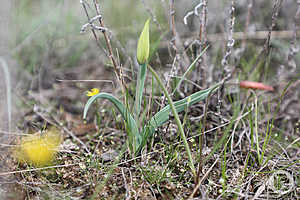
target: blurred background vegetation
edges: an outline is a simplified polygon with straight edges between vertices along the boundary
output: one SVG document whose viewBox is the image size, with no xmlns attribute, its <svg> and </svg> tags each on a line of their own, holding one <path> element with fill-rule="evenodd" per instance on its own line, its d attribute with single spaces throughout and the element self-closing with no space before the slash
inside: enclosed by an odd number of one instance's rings
<svg viewBox="0 0 300 200">
<path fill-rule="evenodd" d="M 46 1 L 23 0 L 25 1 L 13 1 L 12 10 L 11 14 L 12 18 L 10 27 L 12 36 L 10 42 L 11 52 L 21 68 L 32 74 L 41 66 L 46 55 L 51 56 L 52 68 L 69 68 L 79 64 L 80 61 L 99 58 L 106 63 L 107 59 L 97 47 L 90 32 L 80 34 L 80 29 L 83 24 L 87 23 L 87 19 L 80 3 L 66 0 L 62 1 L 58 0 Z M 122 1 L 112 0 L 100 2 L 100 6 L 105 24 L 110 31 L 113 43 L 115 47 L 124 47 L 126 55 L 135 56 L 136 39 L 144 21 L 148 18 L 154 16 L 159 26 L 152 22 L 151 37 L 152 41 L 156 41 L 159 36 L 169 31 L 169 2 L 153 0 L 146 1 L 130 0 Z M 198 1 L 179 1 L 175 3 L 176 7 L 176 24 L 178 33 L 186 39 L 194 36 L 198 31 L 198 25 L 199 21 L 196 16 L 189 18 L 187 27 L 183 23 L 183 17 L 197 5 Z M 229 14 L 228 14 L 230 2 L 224 1 L 219 2 L 211 1 L 209 7 L 207 33 L 220 33 L 227 32 L 226 27 L 228 20 Z M 254 2 L 255 8 L 252 9 L 251 22 L 248 28 L 248 32 L 261 31 L 267 31 L 271 23 L 272 7 L 272 1 Z M 295 13 L 297 8 L 292 1 L 285 1 L 283 7 L 280 11 L 278 20 L 274 30 L 292 30 L 293 24 L 293 17 L 288 13 Z M 236 14 L 235 31 L 243 31 L 247 14 L 247 0 L 237 1 L 235 13 Z M 274 53 L 279 60 L 285 55 L 289 48 L 290 40 L 273 40 L 272 45 L 281 47 L 275 49 Z M 246 62 L 250 61 L 259 49 L 258 45 L 263 43 L 254 40 L 248 43 L 248 52 L 243 59 L 247 59 Z M 222 43 L 212 41 L 212 46 L 223 55 L 224 47 Z M 92 3 L 88 9 L 91 16 L 95 16 Z M 169 34 L 163 40 L 171 39 Z M 235 47 L 239 47 L 240 43 L 237 41 Z M 300 57 L 297 55 L 297 63 Z M 119 50 L 121 55 L 123 50 Z"/>
</svg>

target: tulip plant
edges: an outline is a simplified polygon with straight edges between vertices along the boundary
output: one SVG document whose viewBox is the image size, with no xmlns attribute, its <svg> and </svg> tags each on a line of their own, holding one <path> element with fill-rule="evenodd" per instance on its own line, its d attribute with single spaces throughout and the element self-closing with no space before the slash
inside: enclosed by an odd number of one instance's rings
<svg viewBox="0 0 300 200">
<path fill-rule="evenodd" d="M 130 151 L 136 155 L 139 154 L 149 139 L 155 132 L 155 130 L 169 120 L 170 114 L 172 113 L 178 126 L 179 131 L 185 146 L 189 159 L 189 164 L 194 174 L 195 170 L 193 163 L 191 153 L 183 129 L 178 113 L 184 110 L 188 107 L 204 99 L 212 92 L 216 91 L 218 84 L 205 90 L 199 91 L 179 101 L 173 102 L 164 85 L 158 75 L 148 63 L 150 46 L 149 37 L 149 26 L 150 20 L 147 20 L 140 35 L 137 47 L 137 60 L 140 65 L 137 78 L 136 93 L 133 112 L 130 111 L 119 99 L 108 93 L 101 92 L 90 97 L 86 104 L 84 109 L 83 118 L 85 119 L 90 106 L 98 99 L 108 99 L 117 109 L 120 112 L 125 124 L 126 130 L 128 137 L 128 146 Z M 147 123 L 141 125 L 139 118 L 141 110 L 141 106 L 145 81 L 147 72 L 147 68 L 150 70 L 168 100 L 168 104 L 148 120 Z M 198 57 L 191 65 L 188 69 L 191 69 L 201 56 L 200 54 Z M 182 77 L 179 83 L 180 84 L 184 77 Z M 176 86 L 177 89 L 179 85 Z"/>
</svg>

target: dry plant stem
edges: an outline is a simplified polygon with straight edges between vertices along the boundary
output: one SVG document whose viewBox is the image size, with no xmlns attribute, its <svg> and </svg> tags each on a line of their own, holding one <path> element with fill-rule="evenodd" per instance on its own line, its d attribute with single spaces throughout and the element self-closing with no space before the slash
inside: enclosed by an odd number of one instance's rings
<svg viewBox="0 0 300 200">
<path fill-rule="evenodd" d="M 113 50 L 112 52 L 112 47 L 110 41 L 110 40 L 106 32 L 107 31 L 102 31 L 106 44 L 107 47 L 109 52 L 109 57 L 111 60 L 114 67 L 115 72 L 118 80 L 121 81 L 120 72 L 119 72 L 117 63 L 114 57 Z M 97 0 L 93 0 L 97 15 L 100 15 L 100 11 L 99 4 Z M 99 23 L 101 27 L 104 27 L 104 23 L 102 19 L 103 18 L 98 18 Z M 120 83 L 122 87 L 122 83 L 120 81 Z"/>
<path fill-rule="evenodd" d="M 272 32 L 276 24 L 277 19 L 278 15 L 282 2 L 282 0 L 276 0 L 276 2 L 274 4 L 272 11 L 272 18 L 271 27 L 270 25 L 266 40 L 264 46 L 264 47 L 260 53 L 255 64 L 253 66 L 250 72 L 252 74 L 255 69 L 256 69 L 262 58 L 267 58 L 270 52 L 270 43 Z"/>
<path fill-rule="evenodd" d="M 87 10 L 86 5 L 83 0 L 81 3 L 86 15 L 88 19 L 89 22 L 91 19 L 89 15 Z M 99 41 L 96 33 L 94 29 L 91 29 L 93 35 L 96 41 L 98 46 L 100 47 L 98 48 L 101 48 L 99 44 Z"/>
<path fill-rule="evenodd" d="M 180 39 L 178 36 L 177 29 L 176 31 L 175 14 L 175 0 L 169 0 L 169 4 L 170 22 L 170 28 L 173 36 L 171 41 L 171 45 L 175 52 L 175 56 L 173 60 L 172 67 L 169 75 L 166 80 L 167 90 L 169 90 L 171 77 L 175 77 L 178 75 L 179 67 L 185 65 L 186 63 L 189 64 L 189 59 L 188 59 L 186 54 L 184 50 L 183 53 L 183 60 L 180 53 L 180 46 L 179 48 L 180 43 Z M 165 104 L 165 96 L 163 96 L 161 103 L 161 109 Z M 184 63 L 183 61 L 184 59 Z"/>
<path fill-rule="evenodd" d="M 267 37 L 269 32 L 267 31 L 257 31 L 252 33 L 238 32 L 233 32 L 232 38 L 235 40 L 265 40 Z M 272 38 L 281 39 L 289 39 L 294 37 L 294 31 L 288 30 L 285 30 L 281 31 L 272 31 Z M 207 41 L 209 41 L 213 42 L 226 40 L 227 33 L 216 33 L 212 34 L 208 34 L 207 37 Z M 186 36 L 182 39 L 186 39 L 189 44 L 193 43 L 194 41 L 195 40 L 190 38 L 198 37 L 198 34 L 193 34 L 193 35 Z M 297 39 L 298 38 L 300 37 L 300 30 L 297 30 L 296 35 Z M 168 45 L 166 42 L 162 42 L 162 44 L 163 46 Z"/>
<path fill-rule="evenodd" d="M 1 63 L 2 69 L 4 73 L 6 88 L 6 100 L 7 106 L 8 124 L 8 130 L 9 134 L 11 132 L 12 116 L 12 108 L 11 103 L 12 103 L 11 87 L 10 74 L 8 69 L 9 69 L 6 62 L 3 58 L 0 57 L 0 61 Z"/>
<path fill-rule="evenodd" d="M 250 22 L 251 14 L 253 6 L 253 0 L 247 0 L 249 1 L 247 10 L 247 14 L 245 27 L 244 34 L 246 36 L 247 35 L 248 29 Z M 244 37 L 242 41 L 242 48 L 245 49 L 246 45 L 246 37 L 245 37 Z"/>
<path fill-rule="evenodd" d="M 172 42 L 171 40 L 172 48 L 173 48 L 175 52 L 175 56 L 173 61 L 172 68 L 170 74 L 170 75 L 167 80 L 167 89 L 169 89 L 170 85 L 170 80 L 172 76 L 177 76 L 179 68 L 178 65 L 180 65 L 179 61 L 178 63 L 176 62 L 180 60 L 180 56 L 178 51 L 177 40 L 177 33 L 175 25 L 175 15 L 174 0 L 170 0 L 170 15 L 171 19 L 170 23 L 171 25 L 171 29 L 173 37 Z"/>
<path fill-rule="evenodd" d="M 83 80 L 77 79 L 79 80 L 75 79 L 70 79 L 66 80 L 60 79 L 56 79 L 56 81 L 63 82 L 73 82 L 71 83 L 76 82 L 100 82 L 111 83 L 113 86 L 114 87 L 116 86 L 114 85 L 113 81 L 109 80 Z"/>
<path fill-rule="evenodd" d="M 290 43 L 289 54 L 288 52 L 287 61 L 288 65 L 290 66 L 292 71 L 295 71 L 296 67 L 296 63 L 294 59 L 295 54 L 299 52 L 299 48 L 297 40 L 297 30 L 299 30 L 300 26 L 300 0 L 298 0 L 297 3 L 297 7 L 298 7 L 295 15 L 293 21 L 294 19 L 293 28 L 293 38 Z"/>
<path fill-rule="evenodd" d="M 1 143 L 0 142 L 0 146 L 7 147 L 15 147 L 19 145 L 17 145 L 5 144 Z"/>
<path fill-rule="evenodd" d="M 276 0 L 276 1 L 273 7 L 272 16 L 272 20 L 267 39 L 264 45 L 264 50 L 266 51 L 266 55 L 270 54 L 269 53 L 270 47 L 271 34 L 276 24 L 277 19 L 278 15 L 282 2 L 282 0 Z"/>
<path fill-rule="evenodd" d="M 207 37 L 206 27 L 207 23 L 207 0 L 203 0 L 202 5 L 202 17 L 200 25 L 199 34 L 199 39 L 200 43 L 205 45 Z M 206 46 L 202 47 L 205 48 L 205 47 Z"/>
<path fill-rule="evenodd" d="M 179 63 L 175 63 L 180 60 L 180 56 L 178 52 L 177 41 L 177 33 L 175 25 L 175 13 L 174 0 L 169 0 L 170 19 L 170 26 L 172 34 L 172 36 L 171 45 L 175 52 L 175 56 L 173 60 L 172 67 L 169 75 L 167 78 L 166 82 L 166 86 L 167 90 L 169 90 L 171 77 L 176 76 L 177 76 L 179 67 L 177 66 L 181 64 L 178 62 Z M 166 99 L 165 95 L 164 95 L 161 100 L 161 107 L 162 109 L 165 105 L 165 101 Z"/>
<path fill-rule="evenodd" d="M 173 49 L 175 50 L 175 53 L 177 56 L 178 50 L 176 41 L 177 33 L 175 26 L 175 14 L 174 1 L 176 0 L 170 0 L 170 20 L 171 18 L 170 24 L 173 37 L 172 41 L 171 41 Z"/>
<path fill-rule="evenodd" d="M 235 43 L 235 40 L 233 39 L 233 35 L 235 19 L 234 15 L 235 5 L 235 1 L 233 0 L 231 2 L 230 14 L 230 18 L 228 35 L 226 51 L 224 56 L 221 62 L 223 69 L 223 71 L 221 75 L 220 74 L 220 79 L 222 79 L 222 83 L 218 91 L 218 97 L 217 108 L 219 115 L 221 112 L 221 106 L 222 102 L 221 100 L 223 96 L 224 89 L 224 85 L 231 76 L 232 74 L 232 70 L 230 66 L 229 65 L 229 61 L 234 43 Z"/>
<path fill-rule="evenodd" d="M 254 120 L 254 128 L 256 140 L 255 143 L 256 141 L 256 152 L 258 156 L 258 160 L 260 165 L 261 165 L 261 156 L 259 144 L 258 127 L 258 98 L 256 94 L 253 90 L 250 90 L 250 91 L 253 95 L 255 99 L 254 106 L 255 106 L 255 110 L 254 115 L 255 115 Z"/>
<path fill-rule="evenodd" d="M 169 8 L 170 12 L 170 24 L 173 37 L 171 42 L 172 44 L 172 46 L 175 52 L 175 56 L 177 56 L 177 60 L 179 61 L 183 60 L 183 65 L 189 66 L 190 64 L 189 58 L 188 57 L 185 52 L 186 51 L 182 51 L 182 53 L 183 59 L 180 58 L 180 50 L 183 49 L 181 42 L 176 29 L 175 16 L 175 0 L 169 0 L 169 4 L 170 4 Z M 178 72 L 178 69 L 177 70 Z"/>
<path fill-rule="evenodd" d="M 207 0 L 203 0 L 201 5 L 202 9 L 202 12 L 200 20 L 199 35 L 199 40 L 200 44 L 199 49 L 200 47 L 199 52 L 202 52 L 203 49 L 206 48 L 207 36 L 206 28 L 207 22 Z M 201 60 L 205 58 L 204 57 L 201 59 L 197 62 L 198 64 L 197 70 L 198 72 L 198 76 L 200 80 L 196 80 L 196 81 L 200 81 L 199 84 L 201 81 L 201 86 L 204 87 L 206 86 L 206 70 L 203 70 L 203 67 L 205 68 L 205 66 L 202 67 L 201 66 L 202 61 L 204 64 L 205 60 Z"/>
<path fill-rule="evenodd" d="M 102 32 L 108 49 L 108 56 L 110 59 L 113 65 L 115 74 L 120 85 L 122 89 L 123 94 L 125 94 L 125 87 L 126 87 L 122 78 L 121 75 L 120 71 L 118 69 L 118 65 L 114 57 L 110 40 L 105 30 L 100 31 Z M 93 0 L 94 5 L 96 12 L 97 15 L 100 16 L 100 10 L 99 5 L 97 0 Z M 88 19 L 90 22 L 90 18 L 88 13 L 84 2 L 82 2 L 82 4 Z M 94 29 L 92 29 L 92 32 L 99 47 L 100 47 L 97 36 Z M 98 19 L 100 26 L 100 27 L 104 27 L 104 23 L 101 16 Z"/>
<path fill-rule="evenodd" d="M 207 177 L 208 175 L 212 170 L 219 160 L 219 156 L 212 165 L 207 171 L 205 174 L 201 179 L 201 180 L 197 182 L 197 184 L 194 189 L 192 193 L 189 197 L 189 199 L 193 199 L 194 196 L 197 192 L 202 183 Z"/>
<path fill-rule="evenodd" d="M 235 41 L 233 38 L 233 34 L 235 21 L 234 10 L 235 12 L 235 1 L 233 0 L 231 2 L 230 15 L 230 19 L 228 31 L 228 35 L 226 47 L 226 51 L 224 56 L 221 62 L 223 69 L 223 78 L 231 75 L 231 70 L 229 67 L 229 61 Z"/>
<path fill-rule="evenodd" d="M 128 186 L 124 171 L 124 168 L 121 168 L 122 176 L 124 183 L 126 191 L 126 195 L 124 196 L 126 196 L 126 200 L 129 199 L 131 199 L 131 196 L 129 186 Z"/>
<path fill-rule="evenodd" d="M 224 93 L 225 83 L 231 78 L 233 71 L 232 67 L 229 65 L 229 61 L 231 56 L 233 45 L 234 47 L 235 40 L 233 39 L 233 35 L 235 20 L 234 12 L 235 10 L 235 0 L 232 0 L 231 2 L 230 13 L 230 17 L 227 40 L 226 47 L 226 51 L 224 56 L 221 62 L 222 68 L 223 66 L 223 71 L 220 77 L 222 79 L 220 88 L 218 89 L 217 98 L 217 111 L 220 116 L 221 116 L 222 99 L 223 99 Z M 219 124 L 222 122 L 222 118 L 218 118 Z M 221 129 L 218 129 L 218 134 L 221 134 Z"/>
<path fill-rule="evenodd" d="M 61 165 L 51 166 L 39 168 L 30 169 L 24 170 L 14 171 L 8 172 L 4 172 L 0 173 L 0 176 L 3 176 L 13 174 L 19 173 L 30 172 L 42 170 L 49 169 L 57 168 L 68 167 L 78 165 L 81 163 L 74 163 L 72 164 Z"/>
<path fill-rule="evenodd" d="M 203 165 L 203 158 L 202 160 L 203 152 L 203 144 L 205 133 L 205 127 L 207 116 L 208 105 L 209 103 L 210 97 L 210 93 L 206 99 L 206 101 L 204 109 L 203 119 L 201 131 L 202 135 L 201 133 L 199 144 L 199 151 L 200 151 L 199 153 L 200 157 L 199 157 L 200 159 L 198 165 L 197 173 L 197 177 L 195 177 L 195 184 L 198 184 L 199 182 L 199 180 Z"/>
<path fill-rule="evenodd" d="M 96 43 L 100 50 L 101 49 L 109 58 L 109 55 L 105 49 L 101 47 L 100 42 L 99 44 L 99 40 L 95 31 L 93 27 L 91 30 L 94 37 L 96 41 Z M 86 7 L 86 2 L 85 4 L 84 0 L 82 0 L 80 1 L 84 9 L 84 11 L 87 17 L 89 22 L 91 23 L 91 19 L 89 15 Z"/>
</svg>

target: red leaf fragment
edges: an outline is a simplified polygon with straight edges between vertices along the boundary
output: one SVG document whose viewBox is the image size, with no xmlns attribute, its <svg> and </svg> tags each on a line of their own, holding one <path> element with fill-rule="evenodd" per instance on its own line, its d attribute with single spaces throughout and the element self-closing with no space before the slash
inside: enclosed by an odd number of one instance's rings
<svg viewBox="0 0 300 200">
<path fill-rule="evenodd" d="M 240 87 L 243 88 L 250 89 L 248 88 L 255 89 L 270 91 L 274 91 L 274 88 L 271 86 L 263 84 L 264 83 L 249 81 L 241 81 L 240 83 Z"/>
</svg>

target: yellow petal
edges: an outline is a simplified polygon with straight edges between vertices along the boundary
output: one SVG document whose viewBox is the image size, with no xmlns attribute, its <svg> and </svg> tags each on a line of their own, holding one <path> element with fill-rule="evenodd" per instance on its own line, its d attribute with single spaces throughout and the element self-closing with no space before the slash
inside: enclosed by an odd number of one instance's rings
<svg viewBox="0 0 300 200">
<path fill-rule="evenodd" d="M 92 88 L 91 91 L 87 91 L 86 95 L 89 96 L 93 96 L 99 93 L 99 89 L 97 88 Z"/>
<path fill-rule="evenodd" d="M 98 94 L 99 93 L 99 89 L 97 88 L 93 88 L 92 90 L 93 94 Z"/>
<path fill-rule="evenodd" d="M 58 148 L 62 140 L 61 135 L 56 131 L 52 129 L 49 129 L 44 135 L 36 134 L 25 137 L 22 140 L 20 146 L 17 150 L 16 154 L 19 161 L 28 163 L 38 167 L 49 165 L 51 164 L 54 159 L 57 152 L 58 152 Z"/>
<path fill-rule="evenodd" d="M 149 41 L 149 25 L 150 19 L 148 19 L 145 24 L 143 29 L 140 35 L 137 47 L 137 60 L 139 64 L 145 64 L 147 61 L 149 57 L 149 50 L 150 46 Z"/>
</svg>

